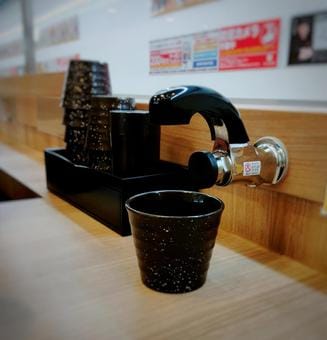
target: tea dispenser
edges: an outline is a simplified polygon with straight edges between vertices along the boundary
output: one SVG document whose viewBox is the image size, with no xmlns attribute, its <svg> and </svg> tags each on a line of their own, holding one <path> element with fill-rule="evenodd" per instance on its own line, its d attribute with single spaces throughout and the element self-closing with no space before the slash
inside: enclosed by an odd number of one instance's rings
<svg viewBox="0 0 327 340">
<path fill-rule="evenodd" d="M 263 137 L 251 144 L 240 114 L 229 100 L 217 92 L 209 88 L 197 86 L 179 86 L 169 88 L 158 92 L 151 98 L 149 111 L 153 122 L 160 125 L 172 125 L 189 124 L 192 117 L 195 113 L 201 114 L 208 124 L 213 142 L 214 142 L 212 151 L 199 151 L 192 154 L 189 159 L 189 171 L 195 184 L 202 188 L 210 187 L 215 184 L 220 186 L 224 186 L 236 181 L 243 181 L 252 186 L 263 184 L 277 184 L 286 176 L 288 165 L 288 157 L 286 147 L 277 137 Z"/>
</svg>

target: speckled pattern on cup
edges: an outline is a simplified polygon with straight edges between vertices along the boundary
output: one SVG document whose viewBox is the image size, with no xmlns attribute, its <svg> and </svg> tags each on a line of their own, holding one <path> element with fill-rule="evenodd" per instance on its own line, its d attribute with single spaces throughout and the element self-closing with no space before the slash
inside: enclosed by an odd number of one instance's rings
<svg viewBox="0 0 327 340">
<path fill-rule="evenodd" d="M 182 293 L 192 291 L 202 286 L 205 282 L 222 212 L 224 208 L 223 202 L 216 198 L 202 193 L 173 190 L 144 193 L 131 197 L 126 203 L 142 280 L 144 284 L 150 288 L 161 292 L 172 293 Z"/>
</svg>

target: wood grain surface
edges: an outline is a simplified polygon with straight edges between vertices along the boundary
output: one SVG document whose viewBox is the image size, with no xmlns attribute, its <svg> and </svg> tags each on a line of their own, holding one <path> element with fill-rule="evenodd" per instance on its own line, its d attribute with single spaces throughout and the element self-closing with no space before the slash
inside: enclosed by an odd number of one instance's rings
<svg viewBox="0 0 327 340">
<path fill-rule="evenodd" d="M 312 267 L 317 268 L 327 273 L 327 219 L 320 214 L 321 205 L 311 201 L 305 200 L 289 195 L 281 194 L 273 191 L 265 190 L 258 190 L 240 185 L 235 185 L 223 188 L 212 188 L 205 191 L 222 199 L 226 205 L 225 214 L 221 227 L 225 230 L 235 233 L 241 236 L 265 247 L 281 254 L 286 254 L 291 257 Z"/>
<path fill-rule="evenodd" d="M 62 89 L 64 78 L 64 73 L 45 73 L 47 74 L 42 74 L 19 76 L 15 77 L 1 78 L 0 81 L 0 92 L 1 96 L 53 96 L 60 97 Z"/>
<path fill-rule="evenodd" d="M 59 105 L 61 100 L 57 97 L 41 97 L 37 99 L 37 129 L 42 132 L 58 137 L 63 140 L 65 128 L 63 124 L 63 109 Z"/>
<path fill-rule="evenodd" d="M 43 167 L 36 159 L 40 160 L 38 153 L 21 146 L 29 156 L 17 153 L 14 149 L 0 144 L 0 164 L 9 173 L 43 196 L 39 198 L 0 204 L 0 317 L 1 339 L 82 339 L 234 339 L 298 339 L 325 339 L 327 332 L 327 277 L 284 256 L 278 255 L 228 232 L 220 230 L 206 284 L 200 289 L 191 293 L 176 295 L 157 293 L 143 286 L 140 280 L 132 238 L 128 237 L 122 238 L 93 219 L 52 194 L 46 193 Z"/>
</svg>

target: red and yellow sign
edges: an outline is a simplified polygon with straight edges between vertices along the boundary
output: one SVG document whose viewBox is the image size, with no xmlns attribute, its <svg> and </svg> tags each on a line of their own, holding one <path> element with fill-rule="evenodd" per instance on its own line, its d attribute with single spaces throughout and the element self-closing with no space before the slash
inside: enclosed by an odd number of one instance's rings
<svg viewBox="0 0 327 340">
<path fill-rule="evenodd" d="M 232 70 L 256 68 L 272 68 L 277 66 L 278 60 L 278 51 L 280 31 L 280 19 L 272 19 L 270 20 L 262 21 L 246 24 L 228 27 L 220 29 L 218 34 L 219 46 L 219 70 Z"/>
</svg>

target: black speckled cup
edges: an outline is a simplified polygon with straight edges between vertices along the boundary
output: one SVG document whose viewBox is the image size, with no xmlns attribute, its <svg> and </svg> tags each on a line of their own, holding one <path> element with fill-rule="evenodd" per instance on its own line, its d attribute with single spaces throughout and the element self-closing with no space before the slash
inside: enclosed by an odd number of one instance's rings
<svg viewBox="0 0 327 340">
<path fill-rule="evenodd" d="M 143 283 L 148 287 L 161 292 L 172 293 L 182 293 L 192 291 L 202 286 L 205 282 L 221 216 L 224 208 L 224 203 L 217 198 L 198 192 L 168 190 L 170 191 L 157 191 L 144 193 L 134 196 L 127 200 L 126 205 L 127 209 Z"/>
</svg>

